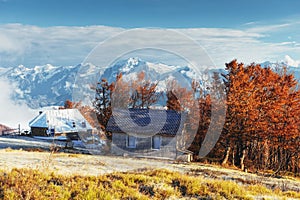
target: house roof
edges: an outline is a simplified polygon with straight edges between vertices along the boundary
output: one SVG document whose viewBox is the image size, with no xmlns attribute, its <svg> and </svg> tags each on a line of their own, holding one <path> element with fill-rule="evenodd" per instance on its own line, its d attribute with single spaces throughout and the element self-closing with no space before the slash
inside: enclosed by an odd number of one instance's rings
<svg viewBox="0 0 300 200">
<path fill-rule="evenodd" d="M 182 131 L 183 124 L 185 120 L 185 115 L 180 112 L 169 110 L 162 110 L 140 109 L 113 109 L 112 115 L 107 125 L 106 130 L 114 133 L 128 133 L 140 135 L 152 135 L 156 134 L 163 135 L 174 136 L 178 133 Z"/>
<path fill-rule="evenodd" d="M 57 132 L 72 132 L 85 129 L 92 129 L 91 125 L 87 122 L 87 121 L 81 114 L 78 109 L 61 109 L 59 110 L 46 110 L 44 111 L 33 119 L 33 120 L 29 122 L 29 127 L 50 128 L 48 129 L 55 128 L 56 133 Z M 75 127 L 72 126 L 75 124 Z"/>
</svg>

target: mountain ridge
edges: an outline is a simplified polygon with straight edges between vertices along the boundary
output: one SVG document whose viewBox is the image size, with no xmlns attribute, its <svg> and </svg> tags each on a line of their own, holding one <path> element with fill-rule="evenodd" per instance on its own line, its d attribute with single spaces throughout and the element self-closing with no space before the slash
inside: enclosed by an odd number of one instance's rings
<svg viewBox="0 0 300 200">
<path fill-rule="evenodd" d="M 90 63 L 82 64 L 83 63 L 73 66 L 54 66 L 50 64 L 28 68 L 22 65 L 11 68 L 0 68 L 0 77 L 13 85 L 14 89 L 11 95 L 11 99 L 16 102 L 23 102 L 31 108 L 36 109 L 41 107 L 57 105 L 64 105 L 64 101 L 68 99 L 72 99 L 73 90 L 79 86 L 73 85 L 82 79 L 86 80 L 84 88 L 80 92 L 84 95 L 89 96 L 90 99 L 94 97 L 92 93 L 94 91 L 88 91 L 91 86 L 88 83 L 92 76 L 99 74 L 98 79 L 99 81 L 101 77 L 105 77 L 110 82 L 115 81 L 117 74 L 122 73 L 125 80 L 136 77 L 138 72 L 144 71 L 147 79 L 159 81 L 158 89 L 164 91 L 166 87 L 166 80 L 172 78 L 176 80 L 180 80 L 180 85 L 185 85 L 190 84 L 192 79 L 201 79 L 203 74 L 198 74 L 190 66 L 174 66 L 161 63 L 153 63 L 142 60 L 138 58 L 129 58 L 124 60 L 120 60 L 114 63 L 110 67 L 104 68 L 100 68 L 97 66 Z M 288 71 L 294 73 L 296 79 L 300 81 L 300 68 L 288 66 Z M 273 63 L 266 61 L 260 65 L 264 67 L 268 66 L 272 67 L 284 64 L 285 63 Z M 225 73 L 225 69 L 211 69 L 208 73 L 216 72 L 221 73 Z"/>
</svg>

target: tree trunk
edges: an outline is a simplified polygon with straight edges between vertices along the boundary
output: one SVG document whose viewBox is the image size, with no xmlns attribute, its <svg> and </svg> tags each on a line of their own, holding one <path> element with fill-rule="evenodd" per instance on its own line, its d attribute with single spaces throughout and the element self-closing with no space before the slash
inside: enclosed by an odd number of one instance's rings
<svg viewBox="0 0 300 200">
<path fill-rule="evenodd" d="M 269 164 L 268 162 L 269 162 L 270 151 L 269 146 L 267 142 L 265 142 L 263 146 L 263 152 L 264 150 L 263 156 L 264 160 L 263 158 L 263 169 L 266 169 Z"/>
<path fill-rule="evenodd" d="M 226 165 L 228 161 L 230 153 L 231 148 L 229 145 L 226 151 L 225 157 L 222 163 L 222 165 Z"/>
<path fill-rule="evenodd" d="M 245 168 L 244 161 L 246 155 L 246 151 L 245 148 L 242 152 L 242 155 L 240 159 L 240 164 L 241 170 L 243 170 L 244 172 Z"/>
<path fill-rule="evenodd" d="M 232 154 L 232 165 L 235 166 L 235 153 L 233 149 Z"/>
</svg>

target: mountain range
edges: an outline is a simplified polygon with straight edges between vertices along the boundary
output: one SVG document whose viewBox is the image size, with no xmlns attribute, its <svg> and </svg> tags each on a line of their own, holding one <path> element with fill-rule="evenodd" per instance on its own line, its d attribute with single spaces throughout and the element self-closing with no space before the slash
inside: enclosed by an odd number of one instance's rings
<svg viewBox="0 0 300 200">
<path fill-rule="evenodd" d="M 179 80 L 180 84 L 184 86 L 190 84 L 193 78 L 202 80 L 205 74 L 203 73 L 197 74 L 193 68 L 188 66 L 172 66 L 161 63 L 153 63 L 142 60 L 138 58 L 130 58 L 126 60 L 121 60 L 111 65 L 110 67 L 102 69 L 90 63 L 75 65 L 77 66 L 53 66 L 49 64 L 41 66 L 36 66 L 32 68 L 28 68 L 22 65 L 11 68 L 4 68 L 0 69 L 0 78 L 12 85 L 13 89 L 11 93 L 11 99 L 16 102 L 22 102 L 28 105 L 29 108 L 36 109 L 42 107 L 56 105 L 63 105 L 66 99 L 72 99 L 72 97 L 74 90 L 80 90 L 79 92 L 82 97 L 89 97 L 86 99 L 92 101 L 95 92 L 89 88 L 96 82 L 89 82 L 89 80 L 95 80 L 95 75 L 98 80 L 101 78 L 106 78 L 110 82 L 115 81 L 117 74 L 122 73 L 125 80 L 136 77 L 138 72 L 144 71 L 147 79 L 154 81 L 159 81 L 158 89 L 162 91 L 166 90 L 166 82 L 171 79 Z M 296 78 L 300 81 L 300 69 L 293 67 L 288 67 L 289 71 L 294 73 Z M 214 72 L 225 73 L 224 69 L 210 69 L 207 74 L 211 74 Z M 265 62 L 260 65 L 275 67 L 276 63 Z"/>
</svg>

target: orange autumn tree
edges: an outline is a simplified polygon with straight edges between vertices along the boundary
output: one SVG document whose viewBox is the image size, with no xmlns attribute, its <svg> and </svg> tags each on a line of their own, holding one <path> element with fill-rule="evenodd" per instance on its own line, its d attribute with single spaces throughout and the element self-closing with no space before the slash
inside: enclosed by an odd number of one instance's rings
<svg viewBox="0 0 300 200">
<path fill-rule="evenodd" d="M 141 72 L 137 74 L 137 78 L 133 80 L 131 80 L 127 83 L 130 85 L 130 96 L 128 108 L 144 108 L 149 109 L 151 105 L 155 104 L 159 99 L 161 97 L 162 93 L 157 91 L 158 80 L 154 82 L 146 78 L 145 73 L 146 72 L 142 71 Z"/>
<path fill-rule="evenodd" d="M 275 101 L 273 109 L 268 109 L 269 115 L 268 113 L 269 118 L 268 122 L 272 129 L 271 137 L 269 139 L 269 166 L 273 166 L 274 170 L 278 172 L 282 170 L 294 171 L 299 168 L 293 165 L 292 163 L 296 164 L 293 160 L 299 158 L 299 139 L 300 135 L 299 128 L 300 123 L 299 119 L 300 109 L 300 93 L 297 87 L 298 83 L 297 82 L 292 74 L 288 74 L 286 68 L 282 68 L 278 73 L 278 78 L 275 84 L 274 81 L 274 97 Z"/>
<path fill-rule="evenodd" d="M 185 123 L 183 129 L 183 133 L 179 135 L 178 144 L 177 144 L 179 149 L 188 149 L 194 138 L 194 133 L 197 131 L 199 115 L 198 110 L 197 99 L 194 98 L 194 94 L 192 89 L 188 89 L 187 87 L 182 86 L 178 84 L 177 80 L 172 79 L 167 81 L 166 86 L 166 96 L 167 98 L 166 102 L 166 106 L 168 110 L 173 110 L 179 112 L 181 112 L 183 117 L 185 117 Z"/>
<path fill-rule="evenodd" d="M 190 110 L 193 106 L 194 101 L 193 94 L 192 90 L 189 90 L 185 87 L 179 85 L 177 81 L 178 80 L 171 79 L 173 80 L 168 80 L 166 84 L 166 93 L 167 99 L 166 103 L 167 109 L 172 110 L 179 111 Z"/>
<path fill-rule="evenodd" d="M 72 109 L 74 105 L 74 104 L 71 100 L 67 99 L 64 104 L 64 108 L 67 109 Z"/>
<path fill-rule="evenodd" d="M 232 155 L 231 162 L 239 166 L 243 169 L 245 166 L 245 161 L 247 161 L 246 165 L 258 168 L 270 168 L 278 170 L 291 168 L 296 169 L 294 158 L 299 159 L 299 104 L 299 91 L 297 88 L 297 83 L 293 75 L 287 74 L 284 69 L 279 74 L 268 68 L 263 68 L 259 65 L 252 64 L 249 66 L 245 66 L 235 60 L 226 65 L 227 75 L 225 75 L 226 83 L 227 100 L 226 102 L 228 107 L 225 125 L 222 138 L 227 144 L 229 151 L 226 151 L 226 157 L 228 160 L 230 150 Z"/>
<path fill-rule="evenodd" d="M 98 120 L 104 130 L 112 113 L 112 108 L 121 108 L 125 109 L 130 108 L 145 108 L 149 109 L 149 107 L 157 102 L 161 95 L 161 93 L 157 91 L 158 82 L 152 82 L 145 78 L 145 74 L 142 70 L 139 74 L 138 72 L 136 79 L 124 80 L 122 73 L 117 74 L 115 82 L 109 83 L 104 77 L 98 82 L 96 87 L 94 88 L 96 93 L 93 103 L 94 108 L 95 108 Z"/>
<path fill-rule="evenodd" d="M 228 71 L 225 82 L 227 95 L 227 112 L 225 128 L 224 132 L 229 151 L 232 148 L 232 163 L 241 167 L 244 168 L 244 160 L 246 155 L 249 148 L 248 140 L 253 137 L 252 132 L 253 125 L 251 122 L 251 117 L 254 111 L 256 113 L 255 106 L 255 101 L 253 97 L 253 92 L 255 88 L 255 68 L 251 67 L 245 68 L 243 64 L 233 61 L 225 66 Z M 228 149 L 226 153 L 229 153 Z"/>
<path fill-rule="evenodd" d="M 122 73 L 121 73 L 116 76 L 116 82 L 114 83 L 112 83 L 112 106 L 115 108 L 121 108 L 125 109 L 129 107 L 128 106 L 130 100 L 129 95 L 130 91 L 130 87 L 129 83 L 124 80 L 123 81 L 123 77 Z"/>
<path fill-rule="evenodd" d="M 205 74 L 208 79 L 202 79 L 201 83 L 198 81 L 193 80 L 192 85 L 193 90 L 194 94 L 197 98 L 198 110 L 198 127 L 197 132 L 193 141 L 189 149 L 194 152 L 195 156 L 194 157 L 197 161 L 198 159 L 202 160 L 203 154 L 206 154 L 211 148 L 215 146 L 215 143 L 218 139 L 223 126 L 225 112 L 226 110 L 224 100 L 225 102 L 225 88 L 223 82 L 219 73 L 214 71 L 212 74 Z M 217 147 L 206 156 L 205 160 L 215 160 L 216 155 L 220 153 L 221 148 Z"/>
</svg>

